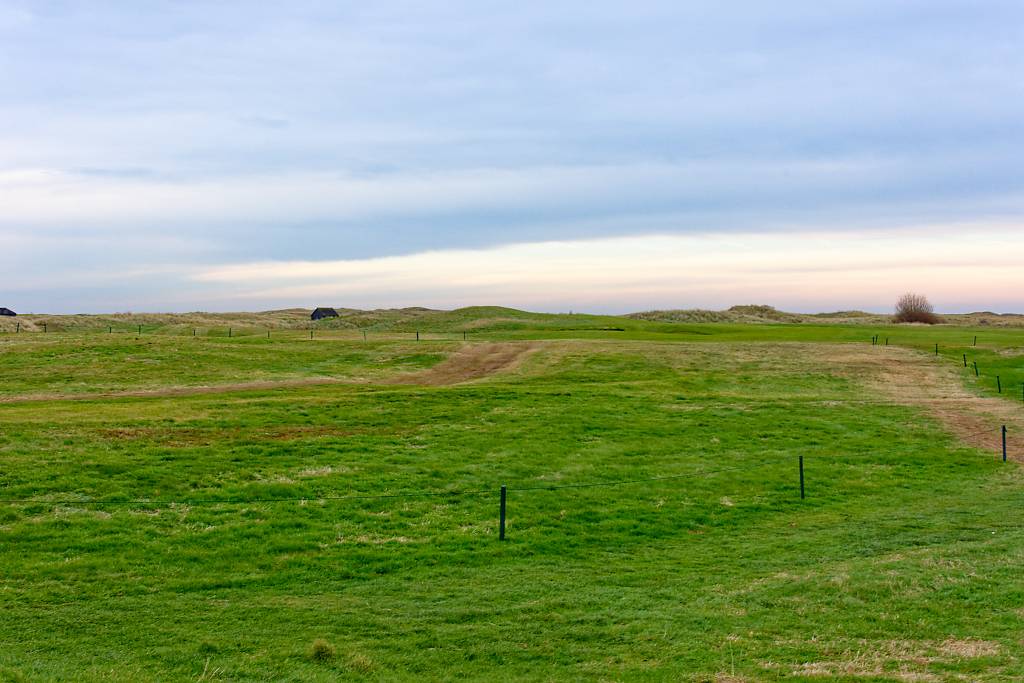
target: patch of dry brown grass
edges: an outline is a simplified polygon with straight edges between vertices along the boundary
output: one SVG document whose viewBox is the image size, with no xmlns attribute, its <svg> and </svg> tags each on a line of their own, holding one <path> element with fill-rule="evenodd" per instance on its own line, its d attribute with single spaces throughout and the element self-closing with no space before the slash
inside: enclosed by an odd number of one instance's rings
<svg viewBox="0 0 1024 683">
<path fill-rule="evenodd" d="M 939 681 L 941 677 L 927 668 L 933 664 L 948 664 L 956 660 L 995 656 L 1001 652 L 1000 644 L 982 640 L 950 638 L 944 641 L 878 640 L 859 640 L 851 647 L 842 648 L 827 660 L 804 662 L 791 670 L 790 675 L 822 678 L 847 677 L 861 678 L 884 677 L 902 681 Z M 779 664 L 773 664 L 770 668 L 781 668 Z"/>
<path fill-rule="evenodd" d="M 385 383 L 431 385 L 444 385 L 455 384 L 482 378 L 500 372 L 509 371 L 515 367 L 529 354 L 539 348 L 539 344 L 531 342 L 510 343 L 474 343 L 464 344 L 459 350 L 437 365 L 427 370 L 403 375 L 390 379 Z"/>
</svg>

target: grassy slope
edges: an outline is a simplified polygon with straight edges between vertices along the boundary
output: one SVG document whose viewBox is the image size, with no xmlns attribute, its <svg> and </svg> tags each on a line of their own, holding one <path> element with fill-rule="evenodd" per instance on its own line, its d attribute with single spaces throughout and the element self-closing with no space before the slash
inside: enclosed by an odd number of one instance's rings
<svg viewBox="0 0 1024 683">
<path fill-rule="evenodd" d="M 125 324 L 108 335 L 105 316 L 77 316 L 66 332 L 42 338 L 40 333 L 0 334 L 0 353 L 16 354 L 18 361 L 7 365 L 0 396 L 30 391 L 86 391 L 93 387 L 108 389 L 146 388 L 163 384 L 184 385 L 266 379 L 298 379 L 323 376 L 372 378 L 390 370 L 390 364 L 402 364 L 412 369 L 437 361 L 444 346 L 427 348 L 422 359 L 399 342 L 414 342 L 418 331 L 423 341 L 490 340 L 632 340 L 682 342 L 736 342 L 757 341 L 868 342 L 877 334 L 879 342 L 932 351 L 936 343 L 944 360 L 961 366 L 965 354 L 970 367 L 963 370 L 964 379 L 983 393 L 997 395 L 997 375 L 1004 397 L 1024 401 L 1024 328 L 1010 327 L 940 325 L 935 327 L 861 324 L 770 324 L 658 322 L 614 316 L 539 314 L 497 307 L 471 307 L 449 312 L 411 309 L 372 312 L 346 311 L 343 320 L 316 323 L 314 341 L 350 342 L 368 340 L 363 346 L 326 347 L 308 342 L 309 326 L 306 314 L 299 310 L 272 312 L 289 316 L 267 337 L 267 328 L 252 327 L 254 314 L 208 314 L 192 346 L 182 346 L 178 336 L 191 337 L 193 327 L 172 316 L 151 316 L 141 335 Z M 979 363 L 979 377 L 974 377 L 973 362 Z M 229 340 L 227 323 L 236 325 Z"/>
<path fill-rule="evenodd" d="M 1024 534 L 1014 522 L 1024 500 L 1018 470 L 957 444 L 928 419 L 906 407 L 859 403 L 864 389 L 832 367 L 803 357 L 798 346 L 751 347 L 717 342 L 866 340 L 872 329 L 840 326 L 671 325 L 477 310 L 418 322 L 436 336 L 470 325 L 476 338 L 575 338 L 531 359 L 521 373 L 456 387 L 323 386 L 205 396 L 0 405 L 0 484 L 6 497 L 64 501 L 0 507 L 0 589 L 6 613 L 0 624 L 0 673 L 15 680 L 125 680 L 186 678 L 328 680 L 345 673 L 383 680 L 465 676 L 641 680 L 787 677 L 825 673 L 857 680 L 892 679 L 901 671 L 999 681 L 1024 676 L 1020 574 Z M 299 334 L 238 339 L 72 335 L 3 339 L 7 395 L 309 376 L 372 377 L 433 364 L 456 344 L 448 341 L 372 340 L 326 332 L 313 343 Z M 378 494 L 483 489 L 486 495 L 213 505 L 136 504 L 96 507 L 83 502 Z M 988 365 L 1017 373 L 1022 331 L 987 330 L 974 353 Z M 971 341 L 956 328 L 886 329 L 895 342 L 926 348 L 938 341 L 948 363 Z M 510 485 L 510 541 L 495 541 L 496 487 Z M 522 491 L 518 489 L 688 474 L 688 478 L 612 487 Z M 807 455 L 809 499 L 796 497 L 795 453 Z M 316 637 L 332 642 L 338 654 L 328 662 L 311 661 L 307 650 Z"/>
<path fill-rule="evenodd" d="M 269 330 L 353 330 L 413 332 L 417 330 L 455 332 L 498 329 L 577 328 L 629 330 L 653 330 L 665 324 L 719 323 L 750 324 L 867 325 L 891 327 L 891 316 L 854 311 L 813 314 L 795 314 L 777 310 L 769 306 L 737 306 L 721 311 L 695 309 L 640 312 L 623 316 L 578 314 L 542 314 L 495 306 L 476 306 L 449 311 L 415 308 L 365 310 L 338 308 L 339 317 L 310 322 L 310 309 L 291 309 L 257 312 L 213 313 L 198 312 L 177 314 L 129 313 L 94 315 L 65 315 L 25 314 L 15 317 L 0 317 L 0 334 L 17 330 L 29 332 L 133 332 L 226 337 L 230 328 L 235 335 L 263 335 Z M 943 316 L 947 326 L 992 328 L 1024 327 L 1024 316 L 1015 314 L 974 313 Z"/>
<path fill-rule="evenodd" d="M 0 340 L 0 352 L 11 361 L 6 363 L 0 397 L 41 393 L 77 394 L 104 391 L 148 390 L 171 386 L 196 386 L 276 380 L 298 380 L 324 377 L 349 380 L 370 379 L 428 367 L 444 358 L 450 347 L 426 341 L 418 345 L 413 341 L 353 343 L 324 338 L 311 341 L 301 334 L 279 334 L 269 340 L 264 337 L 234 338 L 187 338 L 147 335 L 137 338 L 133 335 L 22 335 Z"/>
</svg>

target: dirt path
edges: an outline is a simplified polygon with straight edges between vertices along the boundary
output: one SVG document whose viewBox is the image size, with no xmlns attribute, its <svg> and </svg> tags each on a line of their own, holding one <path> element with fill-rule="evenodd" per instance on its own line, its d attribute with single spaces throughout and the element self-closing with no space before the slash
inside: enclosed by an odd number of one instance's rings
<svg viewBox="0 0 1024 683">
<path fill-rule="evenodd" d="M 53 392 L 10 396 L 0 396 L 0 404 L 78 400 L 97 400 L 121 398 L 152 398 L 175 397 L 245 391 L 255 391 L 339 384 L 402 384 L 439 386 L 469 381 L 511 369 L 539 346 L 535 343 L 471 343 L 463 346 L 455 353 L 434 367 L 423 371 L 380 380 L 363 380 L 351 378 L 318 377 L 288 380 L 271 380 L 196 386 L 186 386 L 73 394 Z"/>
<path fill-rule="evenodd" d="M 900 347 L 876 347 L 852 344 L 786 344 L 790 352 L 797 348 L 801 357 L 860 383 L 865 389 L 864 402 L 887 401 L 924 409 L 965 443 L 1001 454 L 1000 426 L 1007 425 L 1010 458 L 1024 461 L 1024 407 L 1009 400 L 976 395 L 969 389 L 955 364 Z M 22 402 L 174 397 L 242 391 L 257 391 L 337 384 L 393 384 L 436 386 L 462 383 L 513 370 L 542 346 L 539 342 L 465 343 L 453 354 L 430 369 L 379 380 L 321 377 L 285 380 L 275 380 L 75 394 L 47 393 L 0 397 L 0 405 Z M 749 352 L 763 357 L 767 347 L 752 344 Z M 781 363 L 788 354 L 782 354 Z"/>
<path fill-rule="evenodd" d="M 87 392 L 78 394 L 64 393 L 40 393 L 0 397 L 0 404 L 31 402 L 89 400 L 97 400 L 117 398 L 149 398 L 172 397 L 223 393 L 232 391 L 263 390 L 347 383 L 352 381 L 325 377 L 290 380 L 276 380 L 230 383 L 211 385 L 169 387 L 149 389 L 97 392 Z"/>
<path fill-rule="evenodd" d="M 965 384 L 957 366 L 945 359 L 937 359 L 927 354 L 897 347 L 880 347 L 843 345 L 835 348 L 827 360 L 842 366 L 844 372 L 862 382 L 871 395 L 899 404 L 923 408 L 965 443 L 1001 454 L 1001 425 L 1008 426 L 1008 450 L 1012 459 L 1024 461 L 1024 407 L 1006 399 L 975 395 Z"/>
<path fill-rule="evenodd" d="M 473 343 L 464 345 L 459 351 L 437 365 L 429 369 L 396 377 L 384 382 L 393 384 L 448 385 L 469 381 L 513 369 L 539 347 L 539 343 L 529 342 L 520 343 Z"/>
</svg>

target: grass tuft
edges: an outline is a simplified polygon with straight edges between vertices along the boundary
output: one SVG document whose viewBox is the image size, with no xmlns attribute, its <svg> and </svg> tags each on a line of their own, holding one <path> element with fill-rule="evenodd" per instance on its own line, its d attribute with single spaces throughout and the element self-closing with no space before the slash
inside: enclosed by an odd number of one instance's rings
<svg viewBox="0 0 1024 683">
<path fill-rule="evenodd" d="M 347 661 L 348 669 L 354 672 L 366 674 L 371 672 L 374 668 L 374 664 L 371 658 L 361 653 L 349 654 Z"/>
<path fill-rule="evenodd" d="M 312 644 L 310 650 L 310 658 L 316 662 L 326 662 L 333 659 L 335 655 L 335 650 L 333 646 L 324 639 L 316 639 Z"/>
</svg>

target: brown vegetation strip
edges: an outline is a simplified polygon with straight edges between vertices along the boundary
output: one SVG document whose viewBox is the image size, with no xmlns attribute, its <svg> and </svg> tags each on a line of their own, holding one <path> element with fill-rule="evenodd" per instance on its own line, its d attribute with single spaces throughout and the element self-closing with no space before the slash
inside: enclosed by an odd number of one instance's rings
<svg viewBox="0 0 1024 683">
<path fill-rule="evenodd" d="M 921 407 L 964 442 L 972 446 L 1001 453 L 1001 425 L 1008 426 L 1008 451 L 1011 459 L 1024 461 L 1024 411 L 1012 401 L 996 397 L 975 395 L 965 384 L 963 377 L 955 365 L 927 354 L 897 347 L 880 347 L 844 345 L 833 348 L 827 359 L 840 367 L 840 374 L 850 375 L 864 384 L 867 390 L 882 399 L 905 405 Z"/>
<path fill-rule="evenodd" d="M 791 353 L 798 348 L 801 359 L 830 368 L 833 373 L 850 378 L 864 386 L 867 398 L 922 408 L 968 445 L 1001 453 L 1000 426 L 1006 424 L 1009 429 L 1008 441 L 1010 458 L 1024 461 L 1024 412 L 1013 401 L 971 393 L 957 367 L 926 354 L 894 346 L 880 347 L 852 344 L 750 344 L 743 350 L 753 358 L 778 357 L 780 362 L 793 361 Z M 442 362 L 429 369 L 385 379 L 378 383 L 434 386 L 462 383 L 513 370 L 542 345 L 537 342 L 507 342 L 503 343 L 468 343 Z M 364 379 L 319 377 L 289 380 L 247 382 L 216 385 L 72 394 L 53 393 L 0 397 L 0 404 L 37 401 L 90 400 L 120 398 L 173 397 L 241 391 L 258 391 L 320 385 L 366 383 Z"/>
<path fill-rule="evenodd" d="M 169 387 L 153 389 L 94 392 L 76 394 L 68 393 L 42 393 L 0 397 L 0 404 L 10 403 L 79 400 L 97 400 L 117 398 L 148 398 L 173 397 L 221 393 L 237 391 L 254 391 L 345 383 L 352 381 L 323 377 L 291 380 L 274 380 L 198 386 Z"/>
<path fill-rule="evenodd" d="M 386 430 L 355 427 L 341 428 L 329 425 L 284 425 L 273 427 L 269 426 L 242 428 L 208 427 L 129 427 L 110 429 L 104 429 L 99 432 L 103 438 L 120 441 L 146 441 L 169 447 L 211 446 L 223 442 L 227 439 L 250 440 L 264 442 L 268 440 L 279 441 L 329 437 L 348 437 L 366 435 L 386 434 L 390 436 L 397 436 L 409 430 L 390 429 Z"/>
<path fill-rule="evenodd" d="M 532 342 L 522 343 L 471 343 L 463 345 L 456 353 L 432 368 L 419 372 L 399 376 L 386 381 L 384 383 L 426 385 L 449 385 L 474 380 L 500 372 L 508 371 L 519 365 L 526 356 L 538 348 L 539 344 Z"/>
<path fill-rule="evenodd" d="M 535 343 L 470 343 L 464 345 L 456 352 L 433 368 L 388 379 L 373 381 L 345 378 L 320 377 L 288 380 L 274 380 L 232 383 L 202 386 L 186 386 L 131 390 L 82 393 L 78 394 L 53 392 L 0 397 L 0 404 L 33 402 L 80 400 L 97 400 L 123 398 L 151 398 L 176 397 L 244 391 L 257 391 L 337 384 L 374 384 L 448 385 L 481 378 L 495 373 L 512 369 L 529 353 L 539 346 Z"/>
</svg>

